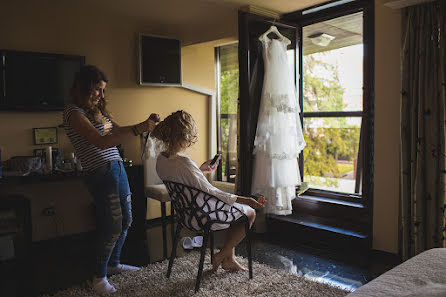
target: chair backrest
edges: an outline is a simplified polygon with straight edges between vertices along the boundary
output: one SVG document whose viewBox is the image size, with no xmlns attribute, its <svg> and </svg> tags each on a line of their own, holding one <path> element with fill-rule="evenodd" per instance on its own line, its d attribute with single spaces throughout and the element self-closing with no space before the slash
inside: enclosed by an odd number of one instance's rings
<svg viewBox="0 0 446 297">
<path fill-rule="evenodd" d="M 199 189 L 179 183 L 170 181 L 163 181 L 169 193 L 174 208 L 179 219 L 179 222 L 192 231 L 202 231 L 206 229 L 211 228 L 213 224 L 228 224 L 228 226 L 242 217 L 246 215 L 236 207 L 228 204 L 216 197 Z"/>
</svg>

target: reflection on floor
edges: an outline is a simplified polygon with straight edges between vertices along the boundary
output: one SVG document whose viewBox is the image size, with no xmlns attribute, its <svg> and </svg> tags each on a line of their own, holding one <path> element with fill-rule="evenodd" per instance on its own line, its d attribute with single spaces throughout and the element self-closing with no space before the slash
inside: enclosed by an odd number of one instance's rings
<svg viewBox="0 0 446 297">
<path fill-rule="evenodd" d="M 36 245 L 33 247 L 31 263 L 26 263 L 20 267 L 11 265 L 7 263 L 0 263 L 1 296 L 10 297 L 24 296 L 28 297 L 39 296 L 45 293 L 52 293 L 85 282 L 91 278 L 94 265 L 94 258 L 92 241 L 94 236 L 89 234 L 88 238 L 83 237 L 66 240 L 62 239 Z M 310 279 L 327 283 L 353 290 L 366 283 L 380 274 L 396 265 L 398 263 L 388 263 L 386 259 L 360 256 L 354 257 L 350 254 L 348 256 L 298 245 L 289 241 L 284 241 L 263 235 L 255 235 L 252 246 L 254 260 Z M 147 228 L 147 244 L 133 240 L 128 240 L 123 251 L 122 262 L 135 265 L 142 265 L 163 260 L 163 250 L 162 231 L 160 225 Z M 215 241 L 215 248 L 221 247 L 224 240 L 224 231 L 216 232 Z M 167 231 L 167 254 L 170 255 L 171 249 L 171 230 L 169 225 Z M 236 249 L 236 253 L 246 257 L 246 248 L 243 241 Z M 184 250 L 180 244 L 177 250 L 177 256 L 186 256 L 189 250 Z M 198 235 L 183 229 L 182 236 L 192 236 Z"/>
</svg>

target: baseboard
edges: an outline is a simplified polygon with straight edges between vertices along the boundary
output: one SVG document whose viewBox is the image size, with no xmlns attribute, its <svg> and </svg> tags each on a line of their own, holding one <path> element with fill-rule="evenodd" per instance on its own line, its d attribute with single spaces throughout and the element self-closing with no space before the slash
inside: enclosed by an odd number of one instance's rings
<svg viewBox="0 0 446 297">
<path fill-rule="evenodd" d="M 373 258 L 377 258 L 381 259 L 386 263 L 397 265 L 401 264 L 403 262 L 401 256 L 398 254 L 396 254 L 379 250 L 373 249 L 372 248 L 371 253 Z"/>
</svg>

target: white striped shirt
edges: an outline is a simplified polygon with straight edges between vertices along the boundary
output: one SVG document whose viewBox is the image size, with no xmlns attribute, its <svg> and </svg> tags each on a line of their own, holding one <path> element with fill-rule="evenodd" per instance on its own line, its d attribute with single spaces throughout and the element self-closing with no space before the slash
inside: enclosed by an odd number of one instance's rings
<svg viewBox="0 0 446 297">
<path fill-rule="evenodd" d="M 102 122 L 98 123 L 89 115 L 83 109 L 72 104 L 66 104 L 63 113 L 63 122 L 65 131 L 75 150 L 77 157 L 85 171 L 91 171 L 105 164 L 110 161 L 117 160 L 122 160 L 118 150 L 116 147 L 112 147 L 105 149 L 101 149 L 91 143 L 85 138 L 77 133 L 69 124 L 69 120 L 72 114 L 76 112 L 80 113 L 88 118 L 88 119 L 101 135 L 104 135 L 104 124 L 111 128 L 108 130 L 112 131 L 113 125 L 111 121 L 106 117 L 102 115 Z"/>
</svg>

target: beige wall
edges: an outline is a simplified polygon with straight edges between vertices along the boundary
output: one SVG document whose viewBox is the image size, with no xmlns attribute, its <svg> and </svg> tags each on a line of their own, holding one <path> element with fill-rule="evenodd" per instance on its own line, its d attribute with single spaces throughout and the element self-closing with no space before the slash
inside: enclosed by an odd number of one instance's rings
<svg viewBox="0 0 446 297">
<path fill-rule="evenodd" d="M 0 48 L 30 51 L 84 55 L 88 64 L 98 65 L 108 75 L 109 81 L 107 94 L 110 99 L 110 109 L 116 120 L 122 125 L 134 124 L 145 119 L 152 112 L 158 112 L 163 117 L 181 108 L 191 112 L 199 126 L 200 140 L 192 151 L 192 156 L 202 162 L 207 156 L 207 116 L 208 97 L 179 88 L 141 87 L 136 84 L 137 62 L 137 33 L 142 32 L 160 34 L 158 31 L 152 32 L 128 19 L 120 19 L 115 16 L 106 16 L 90 13 L 83 8 L 72 7 L 68 8 L 57 7 L 45 8 L 26 6 L 20 9 L 9 2 L 2 11 L 2 17 L 0 21 Z M 32 144 L 32 127 L 56 126 L 61 123 L 61 112 L 18 112 L 0 111 L 0 145 L 5 159 L 18 155 L 31 155 L 34 148 L 40 148 Z M 212 90 L 214 89 L 214 52 L 212 46 L 191 45 L 182 48 L 183 68 L 183 81 Z M 134 142 L 125 145 L 127 156 L 138 163 L 139 159 L 138 141 L 136 136 Z M 63 129 L 59 129 L 59 142 L 56 146 L 65 151 L 73 151 L 64 134 Z"/>
<path fill-rule="evenodd" d="M 374 194 L 373 248 L 393 253 L 398 253 L 398 233 L 399 177 L 399 127 L 400 85 L 400 51 L 401 29 L 401 10 L 394 10 L 383 6 L 383 1 L 377 0 L 375 7 L 376 20 L 375 25 L 375 136 Z"/>
<path fill-rule="evenodd" d="M 208 149 L 208 97 L 183 89 L 171 87 L 142 87 L 137 85 L 137 35 L 141 32 L 163 35 L 168 33 L 147 28 L 127 18 L 120 18 L 114 15 L 101 15 L 91 7 L 67 7 L 68 3 L 44 6 L 33 2 L 22 5 L 11 1 L 2 5 L 0 24 L 0 49 L 9 49 L 53 53 L 81 55 L 86 56 L 86 63 L 98 65 L 107 75 L 109 80 L 107 95 L 110 100 L 109 108 L 115 119 L 122 125 L 130 125 L 144 120 L 153 112 L 159 113 L 162 118 L 179 109 L 189 111 L 196 120 L 199 131 L 199 140 L 190 151 L 190 155 L 197 163 L 204 162 L 210 153 Z M 33 145 L 32 128 L 40 127 L 57 126 L 62 123 L 61 112 L 20 112 L 0 111 L 0 145 L 3 161 L 13 156 L 33 155 L 33 149 L 44 147 Z M 212 44 L 202 45 L 183 46 L 182 53 L 183 81 L 210 90 L 214 90 L 214 49 Z M 137 136 L 130 142 L 124 144 L 125 156 L 140 164 L 140 144 Z M 58 128 L 59 143 L 52 145 L 65 153 L 74 151 L 63 130 Z M 149 218 L 159 216 L 159 204 L 152 201 L 149 205 Z"/>
</svg>

